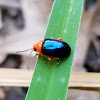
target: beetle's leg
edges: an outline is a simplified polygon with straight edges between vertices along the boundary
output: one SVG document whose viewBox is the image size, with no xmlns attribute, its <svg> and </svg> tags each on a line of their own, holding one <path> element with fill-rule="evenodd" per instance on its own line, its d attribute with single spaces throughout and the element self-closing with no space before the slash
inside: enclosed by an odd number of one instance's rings
<svg viewBox="0 0 100 100">
<path fill-rule="evenodd" d="M 47 60 L 45 60 L 44 65 L 46 65 L 47 64 Z"/>
<path fill-rule="evenodd" d="M 42 52 L 41 54 L 42 58 L 44 54 Z"/>
<path fill-rule="evenodd" d="M 33 57 L 35 57 L 41 53 L 35 53 L 37 54 Z"/>
<path fill-rule="evenodd" d="M 48 60 L 51 61 L 52 61 L 53 57 L 48 56 Z"/>
<path fill-rule="evenodd" d="M 46 65 L 47 61 L 48 60 L 44 57 L 42 56 L 45 54 L 41 53 L 42 58 L 45 60 L 44 65 Z"/>
<path fill-rule="evenodd" d="M 42 56 L 43 59 L 45 60 L 44 65 L 46 65 L 47 61 L 47 59 Z"/>
<path fill-rule="evenodd" d="M 63 39 L 61 37 L 56 40 L 64 41 L 63 40 Z"/>
<path fill-rule="evenodd" d="M 51 37 L 49 38 L 54 39 L 54 37 Z"/>
<path fill-rule="evenodd" d="M 59 64 L 60 62 L 60 60 L 56 60 L 56 63 Z"/>
</svg>

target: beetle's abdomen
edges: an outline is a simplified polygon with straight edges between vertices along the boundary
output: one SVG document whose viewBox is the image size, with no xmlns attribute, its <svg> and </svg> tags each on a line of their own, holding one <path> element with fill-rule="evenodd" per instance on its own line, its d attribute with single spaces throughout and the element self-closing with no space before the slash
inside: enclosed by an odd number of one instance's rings
<svg viewBox="0 0 100 100">
<path fill-rule="evenodd" d="M 71 50 L 71 49 L 68 44 L 62 41 L 51 39 L 45 39 L 42 47 L 42 53 L 45 55 L 53 57 L 62 58 L 63 58 L 69 55 Z"/>
</svg>

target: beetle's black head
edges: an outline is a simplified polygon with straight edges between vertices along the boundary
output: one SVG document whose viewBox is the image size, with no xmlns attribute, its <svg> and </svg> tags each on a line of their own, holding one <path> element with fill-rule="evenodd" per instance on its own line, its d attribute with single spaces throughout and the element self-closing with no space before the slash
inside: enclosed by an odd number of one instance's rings
<svg viewBox="0 0 100 100">
<path fill-rule="evenodd" d="M 33 50 L 36 51 L 36 49 Z"/>
</svg>

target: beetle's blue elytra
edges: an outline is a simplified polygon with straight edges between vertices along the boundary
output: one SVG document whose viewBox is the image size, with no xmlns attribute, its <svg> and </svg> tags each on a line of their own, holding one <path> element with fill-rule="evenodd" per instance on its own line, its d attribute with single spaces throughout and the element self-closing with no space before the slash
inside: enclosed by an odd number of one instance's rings
<svg viewBox="0 0 100 100">
<path fill-rule="evenodd" d="M 69 45 L 65 42 L 59 40 L 51 39 L 45 39 L 42 47 L 42 51 L 41 52 L 45 55 L 52 57 L 63 58 L 67 57 L 70 53 L 71 49 Z"/>
</svg>

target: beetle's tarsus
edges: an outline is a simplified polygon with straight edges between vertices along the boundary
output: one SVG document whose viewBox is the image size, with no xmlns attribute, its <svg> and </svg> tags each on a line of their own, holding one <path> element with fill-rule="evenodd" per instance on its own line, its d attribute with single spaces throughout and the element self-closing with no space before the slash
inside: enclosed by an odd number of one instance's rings
<svg viewBox="0 0 100 100">
<path fill-rule="evenodd" d="M 47 63 L 47 59 L 43 57 L 41 57 L 45 60 L 44 65 L 48 64 Z"/>
<path fill-rule="evenodd" d="M 56 63 L 59 64 L 60 62 L 60 60 L 56 60 Z"/>
<path fill-rule="evenodd" d="M 47 64 L 47 60 L 45 60 L 44 65 L 46 65 Z"/>
<path fill-rule="evenodd" d="M 51 39 L 54 39 L 54 37 L 51 37 Z"/>
<path fill-rule="evenodd" d="M 39 53 L 35 53 L 37 54 L 33 57 L 37 57 L 35 56 L 39 55 Z"/>
</svg>

